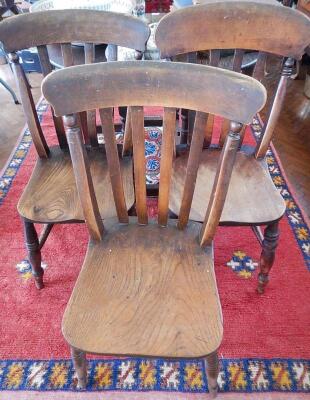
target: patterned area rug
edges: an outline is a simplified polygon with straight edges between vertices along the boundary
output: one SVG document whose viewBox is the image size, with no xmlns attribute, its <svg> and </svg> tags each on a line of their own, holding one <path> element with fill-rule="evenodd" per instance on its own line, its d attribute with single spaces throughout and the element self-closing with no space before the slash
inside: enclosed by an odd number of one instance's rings
<svg viewBox="0 0 310 400">
<path fill-rule="evenodd" d="M 253 398 L 289 398 L 298 399 L 310 392 L 310 372 L 309 307 L 306 300 L 309 296 L 310 243 L 308 226 L 283 174 L 274 151 L 269 149 L 267 161 L 272 178 L 287 203 L 287 212 L 281 223 L 281 236 L 275 264 L 271 274 L 270 283 L 264 295 L 260 296 L 255 292 L 260 248 L 250 228 L 219 228 L 215 242 L 215 257 L 216 271 L 224 318 L 224 339 L 220 349 L 221 369 L 219 380 L 220 392 L 228 398 Z M 0 312 L 0 398 L 20 398 L 30 399 L 38 391 L 46 391 L 42 398 L 50 398 L 56 390 L 55 398 L 69 398 L 72 390 L 77 397 L 76 382 L 68 350 L 60 331 L 61 317 L 81 265 L 87 244 L 87 231 L 83 224 L 55 226 L 43 250 L 46 288 L 40 292 L 36 290 L 31 279 L 30 267 L 25 255 L 21 226 L 16 209 L 16 203 L 31 172 L 36 155 L 31 143 L 29 131 L 25 130 L 11 160 L 0 179 L 1 238 L 2 242 L 0 280 L 1 305 Z M 105 398 L 152 399 L 199 399 L 206 398 L 207 382 L 202 360 L 173 361 L 160 359 L 126 358 L 121 359 L 107 358 L 101 359 L 90 357 L 88 388 L 81 398 L 98 398 L 96 392 L 105 391 Z M 161 128 L 146 128 L 146 153 L 149 182 L 155 183 L 159 171 Z M 49 142 L 54 141 L 54 133 L 50 114 L 45 103 L 40 102 L 39 111 Z M 260 121 L 255 118 L 252 125 L 254 136 L 259 137 L 261 130 Z M 157 200 L 149 199 L 149 211 L 151 216 L 156 215 Z M 247 141 L 251 142 L 253 136 L 249 129 Z"/>
</svg>

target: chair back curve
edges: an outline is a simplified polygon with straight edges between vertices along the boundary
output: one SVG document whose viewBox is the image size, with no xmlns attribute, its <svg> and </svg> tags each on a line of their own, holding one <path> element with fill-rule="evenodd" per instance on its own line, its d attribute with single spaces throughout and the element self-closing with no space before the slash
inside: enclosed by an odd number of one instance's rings
<svg viewBox="0 0 310 400">
<path fill-rule="evenodd" d="M 0 23 L 0 39 L 9 55 L 19 90 L 25 115 L 38 155 L 43 158 L 49 156 L 49 148 L 41 128 L 35 107 L 30 87 L 24 73 L 23 69 L 19 63 L 19 57 L 15 52 L 30 47 L 37 47 L 43 75 L 47 76 L 54 68 L 50 61 L 50 57 L 48 45 L 60 44 L 60 57 L 64 67 L 69 67 L 76 63 L 75 55 L 77 47 L 72 48 L 72 42 L 84 45 L 84 59 L 78 61 L 84 63 L 95 63 L 95 44 L 109 44 L 131 48 L 137 51 L 137 56 L 140 57 L 145 49 L 146 43 L 151 31 L 146 23 L 139 19 L 128 15 L 112 12 L 78 9 L 70 10 L 51 10 L 14 16 L 5 20 Z M 79 115 L 79 120 L 83 130 L 84 143 L 94 146 L 98 146 L 96 126 L 96 116 L 92 109 Z M 53 115 L 55 129 L 60 147 L 64 149 L 68 148 L 62 120 Z"/>
<path fill-rule="evenodd" d="M 178 10 L 167 15 L 159 22 L 155 35 L 155 42 L 160 51 L 162 57 L 174 57 L 181 54 L 187 54 L 189 62 L 197 62 L 197 51 L 209 50 L 209 65 L 220 66 L 221 50 L 235 49 L 232 61 L 232 71 L 241 72 L 243 63 L 247 64 L 251 58 L 245 54 L 247 50 L 259 51 L 252 76 L 261 81 L 264 76 L 267 57 L 268 53 L 287 58 L 283 63 L 281 76 L 271 101 L 261 136 L 256 146 L 255 154 L 256 158 L 264 158 L 281 111 L 286 92 L 287 82 L 293 71 L 294 65 L 294 59 L 300 59 L 310 43 L 310 18 L 298 11 L 282 5 L 275 1 L 241 0 L 208 0 L 199 5 L 193 6 Z M 210 114 L 206 122 L 205 147 L 209 146 L 212 141 L 214 116 Z M 223 146 L 229 127 L 228 120 L 222 120 L 219 146 Z M 242 138 L 246 130 L 243 128 Z"/>
<path fill-rule="evenodd" d="M 239 132 L 243 124 L 249 122 L 255 113 L 264 106 L 266 98 L 266 89 L 255 79 L 232 72 L 207 66 L 182 63 L 146 61 L 116 62 L 77 66 L 53 72 L 42 81 L 42 92 L 58 116 L 65 115 L 66 132 L 78 191 L 87 225 L 93 240 L 100 240 L 104 234 L 104 228 L 99 213 L 86 151 L 82 143 L 81 131 L 77 123 L 76 113 L 92 109 L 99 109 L 106 148 L 107 159 L 115 205 L 120 222 L 127 223 L 128 219 L 112 117 L 112 108 L 116 106 L 129 106 L 132 130 L 134 169 L 134 179 L 138 224 L 148 224 L 146 193 L 145 164 L 145 140 L 143 106 L 164 106 L 164 114 L 159 187 L 159 210 L 158 223 L 163 226 L 167 226 L 168 216 L 169 194 L 175 141 L 176 115 L 176 108 L 183 107 L 197 111 L 184 188 L 184 194 L 178 227 L 182 230 L 186 225 L 191 203 L 188 195 L 195 185 L 197 170 L 196 166 L 203 143 L 204 132 L 201 127 L 208 112 L 215 113 L 236 122 L 231 122 L 231 130 L 224 145 L 218 167 L 210 202 L 206 206 L 206 216 L 201 235 L 201 246 L 210 243 L 217 227 L 225 199 L 232 169 L 240 138 Z"/>
<path fill-rule="evenodd" d="M 223 49 L 247 49 L 258 50 L 286 57 L 291 57 L 297 59 L 301 58 L 310 42 L 310 19 L 302 13 L 288 7 L 270 3 L 251 1 L 226 0 L 220 2 L 214 1 L 178 10 L 168 14 L 161 19 L 155 33 L 155 41 L 163 58 L 200 50 Z"/>
<path fill-rule="evenodd" d="M 18 15 L 7 19 L 0 24 L 0 37 L 6 51 L 11 52 L 35 46 L 45 45 L 59 43 L 70 43 L 74 42 L 115 44 L 115 45 L 127 47 L 141 51 L 145 51 L 145 45 L 150 33 L 148 26 L 141 20 L 135 17 L 129 15 L 113 12 L 79 9 L 71 9 L 69 10 L 54 10 L 42 11 Z"/>
</svg>

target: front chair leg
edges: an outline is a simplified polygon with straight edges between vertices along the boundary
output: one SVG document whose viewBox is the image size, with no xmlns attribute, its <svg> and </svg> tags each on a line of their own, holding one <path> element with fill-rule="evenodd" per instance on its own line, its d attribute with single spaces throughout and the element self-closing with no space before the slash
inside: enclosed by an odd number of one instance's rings
<svg viewBox="0 0 310 400">
<path fill-rule="evenodd" d="M 258 286 L 257 290 L 260 294 L 264 293 L 265 288 L 269 280 L 269 273 L 271 269 L 274 262 L 276 248 L 278 244 L 279 234 L 279 229 L 278 227 L 279 223 L 278 221 L 269 225 L 265 228 L 264 235 L 264 239 L 262 245 L 262 251 L 260 259 L 260 271 L 258 277 Z"/>
<path fill-rule="evenodd" d="M 39 242 L 37 233 L 35 229 L 34 223 L 23 219 L 24 231 L 26 246 L 28 254 L 28 258 L 31 266 L 33 275 L 35 280 L 35 284 L 38 289 L 42 289 L 44 287 L 43 278 L 44 271 L 41 265 L 41 254 Z"/>
<path fill-rule="evenodd" d="M 206 370 L 208 382 L 208 387 L 211 398 L 215 398 L 217 395 L 218 390 L 218 386 L 217 381 L 219 373 L 219 364 L 217 351 L 216 351 L 206 356 L 206 363 L 207 361 Z"/>
<path fill-rule="evenodd" d="M 86 356 L 85 352 L 84 352 L 73 347 L 71 347 L 71 354 L 74 367 L 77 375 L 78 381 L 78 387 L 82 389 L 85 389 L 87 384 L 87 363 Z"/>
</svg>

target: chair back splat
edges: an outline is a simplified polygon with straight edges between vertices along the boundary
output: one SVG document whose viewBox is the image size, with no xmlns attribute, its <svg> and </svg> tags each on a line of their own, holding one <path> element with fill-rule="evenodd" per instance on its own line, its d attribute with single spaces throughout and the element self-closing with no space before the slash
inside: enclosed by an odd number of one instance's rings
<svg viewBox="0 0 310 400">
<path fill-rule="evenodd" d="M 53 107 L 57 116 L 66 115 L 67 135 L 77 185 L 86 221 L 92 238 L 100 241 L 103 231 L 103 225 L 100 219 L 86 152 L 82 144 L 82 136 L 75 115 L 80 112 L 99 108 L 100 115 L 104 130 L 108 165 L 119 222 L 127 222 L 128 218 L 125 205 L 119 161 L 113 128 L 111 108 L 117 106 L 129 106 L 131 119 L 134 163 L 134 180 L 138 223 L 144 225 L 148 223 L 146 195 L 144 130 L 143 123 L 143 106 L 164 106 L 164 123 L 159 192 L 159 224 L 165 226 L 168 221 L 169 194 L 174 148 L 175 117 L 176 109 L 183 107 L 197 111 L 191 150 L 187 169 L 179 228 L 183 229 L 186 225 L 199 164 L 199 154 L 202 150 L 202 126 L 205 122 L 205 113 L 213 113 L 233 121 L 231 131 L 227 137 L 219 164 L 210 201 L 206 206 L 207 213 L 201 236 L 201 245 L 208 245 L 213 237 L 224 204 L 235 155 L 239 145 L 239 134 L 243 124 L 248 123 L 256 112 L 263 107 L 266 97 L 266 92 L 263 86 L 252 78 L 212 67 L 200 65 L 168 62 L 143 62 L 135 61 L 77 66 L 72 68 L 54 72 L 44 79 L 42 89 L 45 97 Z M 182 87 L 178 86 L 181 80 Z"/>
<path fill-rule="evenodd" d="M 209 51 L 209 65 L 216 66 L 220 65 L 220 51 L 235 49 L 232 64 L 233 71 L 241 72 L 242 64 L 245 58 L 245 50 L 259 51 L 252 77 L 260 81 L 264 76 L 266 60 L 269 53 L 290 59 L 283 64 L 282 75 L 273 99 L 263 131 L 261 141 L 257 146 L 255 154 L 256 158 L 264 158 L 279 115 L 286 91 L 287 82 L 293 71 L 293 60 L 301 58 L 310 43 L 310 19 L 299 11 L 286 7 L 273 0 L 258 1 L 230 0 L 223 1 L 209 0 L 197 5 L 184 8 L 168 14 L 160 20 L 155 35 L 155 42 L 160 51 L 162 58 L 171 58 L 183 54 L 189 54 L 192 60 L 198 57 L 192 54 L 199 51 Z M 205 139 L 204 147 L 208 147 L 211 143 L 214 123 L 214 115 L 210 114 L 205 124 Z M 224 119 L 221 126 L 219 145 L 223 146 L 229 127 L 229 121 Z M 242 142 L 245 130 L 244 127 L 241 132 L 241 142 Z"/>
<path fill-rule="evenodd" d="M 43 158 L 49 157 L 49 149 L 43 134 L 34 104 L 30 88 L 16 52 L 31 47 L 37 47 L 43 75 L 47 76 L 53 69 L 48 52 L 48 45 L 60 44 L 63 67 L 69 67 L 77 63 L 71 44 L 75 42 L 84 44 L 85 59 L 78 61 L 87 64 L 95 62 L 95 44 L 111 44 L 130 48 L 142 53 L 145 49 L 145 45 L 150 33 L 148 26 L 141 20 L 131 16 L 119 13 L 79 9 L 70 10 L 51 10 L 18 15 L 7 19 L 0 23 L 0 38 L 6 52 L 11 53 L 10 58 L 19 89 L 26 118 L 38 155 Z M 84 113 L 80 113 L 78 121 L 83 131 L 83 142 L 94 147 L 98 146 L 96 127 L 96 115 L 92 109 Z M 62 119 L 52 114 L 59 144 L 62 149 L 66 149 L 68 145 L 66 139 Z"/>
</svg>

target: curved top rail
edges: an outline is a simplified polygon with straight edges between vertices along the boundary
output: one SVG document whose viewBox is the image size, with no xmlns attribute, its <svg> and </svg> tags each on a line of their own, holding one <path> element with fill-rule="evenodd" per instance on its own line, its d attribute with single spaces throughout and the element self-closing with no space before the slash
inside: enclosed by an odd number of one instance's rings
<svg viewBox="0 0 310 400">
<path fill-rule="evenodd" d="M 155 34 L 155 42 L 161 53 L 162 58 L 169 57 L 194 51 L 216 49 L 249 49 L 263 51 L 286 57 L 301 58 L 310 42 L 310 18 L 297 10 L 276 4 L 254 1 L 220 0 L 181 9 L 166 15 L 160 21 Z"/>
<path fill-rule="evenodd" d="M 56 115 L 64 115 L 92 109 L 113 107 L 117 106 L 156 105 L 190 109 L 219 115 L 228 119 L 244 123 L 249 123 L 255 113 L 259 111 L 264 105 L 266 100 L 266 90 L 259 82 L 252 78 L 229 71 L 207 66 L 182 63 L 145 61 L 129 61 L 125 62 L 115 62 L 76 66 L 53 72 L 42 81 L 42 91 L 46 99 L 53 107 Z"/>
<path fill-rule="evenodd" d="M 16 51 L 35 46 L 59 43 L 68 43 L 78 41 L 88 43 L 101 43 L 112 44 L 131 48 L 140 51 L 144 51 L 147 40 L 150 34 L 150 30 L 146 23 L 135 17 L 114 12 L 110 12 L 80 9 L 74 9 L 70 10 L 50 10 L 33 13 L 23 14 L 11 17 L 5 20 L 0 23 L 0 41 L 2 41 L 5 49 L 8 52 Z"/>
</svg>

